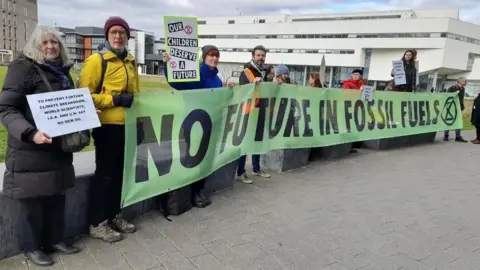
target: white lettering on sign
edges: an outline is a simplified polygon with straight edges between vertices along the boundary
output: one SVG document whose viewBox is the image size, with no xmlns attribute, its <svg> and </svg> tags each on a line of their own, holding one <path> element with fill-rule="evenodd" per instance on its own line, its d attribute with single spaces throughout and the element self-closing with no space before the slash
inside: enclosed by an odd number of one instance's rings
<svg viewBox="0 0 480 270">
<path fill-rule="evenodd" d="M 188 47 L 198 47 L 198 41 L 197 39 L 181 38 L 175 38 L 171 37 L 167 39 L 168 46 Z"/>
<path fill-rule="evenodd" d="M 164 16 L 165 34 L 166 41 L 165 46 L 165 51 L 169 53 L 170 61 L 167 65 L 167 77 L 170 82 L 177 82 L 200 81 L 199 63 L 199 56 L 197 22 L 197 18 L 191 17 Z"/>
<path fill-rule="evenodd" d="M 37 129 L 44 131 L 51 137 L 55 137 L 101 126 L 94 106 L 93 101 L 88 88 L 78 89 L 50 92 L 39 94 L 28 95 L 27 100 L 33 116 Z"/>
<path fill-rule="evenodd" d="M 174 47 L 170 47 L 170 56 L 173 57 L 179 58 L 191 61 L 196 61 L 197 59 L 197 54 L 191 52 L 178 49 Z"/>
<path fill-rule="evenodd" d="M 197 74 L 196 75 L 196 70 L 188 70 L 184 71 L 174 71 L 173 74 L 173 78 L 176 79 L 182 80 L 185 79 L 189 79 L 196 78 Z"/>
</svg>

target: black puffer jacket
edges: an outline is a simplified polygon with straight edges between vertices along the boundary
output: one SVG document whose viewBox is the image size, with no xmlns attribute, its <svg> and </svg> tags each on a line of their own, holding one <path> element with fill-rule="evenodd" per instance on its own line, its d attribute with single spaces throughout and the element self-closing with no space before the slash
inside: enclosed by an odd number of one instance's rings
<svg viewBox="0 0 480 270">
<path fill-rule="evenodd" d="M 36 128 L 32 114 L 27 102 L 26 95 L 48 92 L 37 71 L 32 60 L 24 56 L 20 56 L 17 60 L 13 61 L 9 66 L 0 97 L 0 120 L 8 132 L 7 150 L 5 163 L 6 167 L 4 175 L 3 192 L 9 197 L 16 199 L 32 198 L 62 193 L 67 189 L 73 187 L 75 177 L 73 165 L 73 154 L 62 152 L 58 138 L 54 138 L 52 144 L 37 145 L 31 140 Z M 35 63 L 41 67 L 54 90 L 61 90 L 60 81 L 48 67 Z M 74 81 L 69 76 L 72 86 Z"/>
</svg>

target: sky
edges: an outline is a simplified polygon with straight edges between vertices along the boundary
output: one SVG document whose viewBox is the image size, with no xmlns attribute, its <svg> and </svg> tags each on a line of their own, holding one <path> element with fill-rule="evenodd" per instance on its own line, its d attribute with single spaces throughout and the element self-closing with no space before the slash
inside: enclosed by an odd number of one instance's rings
<svg viewBox="0 0 480 270">
<path fill-rule="evenodd" d="M 474 23 L 480 24 L 480 0 L 364 0 L 275 0 L 61 0 L 38 0 L 38 6 L 39 24 L 65 27 L 86 26 L 92 26 L 103 27 L 105 20 L 110 16 L 120 16 L 126 19 L 131 28 L 155 33 L 157 37 L 163 36 L 163 27 L 162 23 L 164 15 L 195 16 L 237 16 L 238 9 L 244 15 L 325 13 L 344 12 L 354 12 L 380 10 L 409 9 L 446 8 L 459 7 L 461 19 Z"/>
</svg>

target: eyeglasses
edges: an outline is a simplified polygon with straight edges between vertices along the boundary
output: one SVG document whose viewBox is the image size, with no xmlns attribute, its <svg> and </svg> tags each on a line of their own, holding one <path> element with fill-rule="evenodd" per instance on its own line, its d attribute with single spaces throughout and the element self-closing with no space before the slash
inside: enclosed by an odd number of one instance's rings
<svg viewBox="0 0 480 270">
<path fill-rule="evenodd" d="M 117 34 L 121 36 L 126 36 L 126 32 L 124 31 L 117 30 L 113 30 L 109 32 L 109 35 L 116 36 Z"/>
</svg>

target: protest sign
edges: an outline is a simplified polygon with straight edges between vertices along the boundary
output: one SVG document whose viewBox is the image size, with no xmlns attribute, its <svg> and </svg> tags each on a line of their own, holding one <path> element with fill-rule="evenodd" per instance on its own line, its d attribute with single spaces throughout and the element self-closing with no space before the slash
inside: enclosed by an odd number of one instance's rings
<svg viewBox="0 0 480 270">
<path fill-rule="evenodd" d="M 360 99 L 364 101 L 371 101 L 373 100 L 374 86 L 364 86 L 364 87 L 361 92 L 361 97 Z"/>
<path fill-rule="evenodd" d="M 50 136 L 55 137 L 101 126 L 100 122 L 97 114 L 88 88 L 76 89 L 43 93 L 39 94 L 27 95 L 27 100 L 33 116 L 37 129 L 44 131 Z"/>
<path fill-rule="evenodd" d="M 260 83 L 256 88 L 254 84 L 236 86 L 233 90 L 226 88 L 190 91 L 146 92 L 136 94 L 133 108 L 126 110 L 126 147 L 124 175 L 122 202 L 123 207 L 184 186 L 207 176 L 219 168 L 246 154 L 261 154 L 276 149 L 321 147 L 352 142 L 463 128 L 462 116 L 456 93 L 429 94 L 425 93 L 376 92 L 374 100 L 367 102 L 360 99 L 360 92 L 337 89 L 317 89 L 286 84 Z M 255 92 L 260 97 L 248 114 L 244 109 L 251 104 Z M 142 134 L 141 141 L 137 141 L 137 134 Z"/>
<path fill-rule="evenodd" d="M 404 68 L 403 61 L 399 60 L 397 61 L 392 61 L 393 68 L 394 78 L 395 85 L 405 85 L 406 83 L 406 77 Z"/>
<path fill-rule="evenodd" d="M 169 82 L 187 82 L 200 81 L 198 50 L 198 34 L 197 19 L 194 17 L 186 17 L 164 16 L 165 46 L 166 51 L 170 56 L 170 60 L 167 66 L 167 74 Z"/>
</svg>

